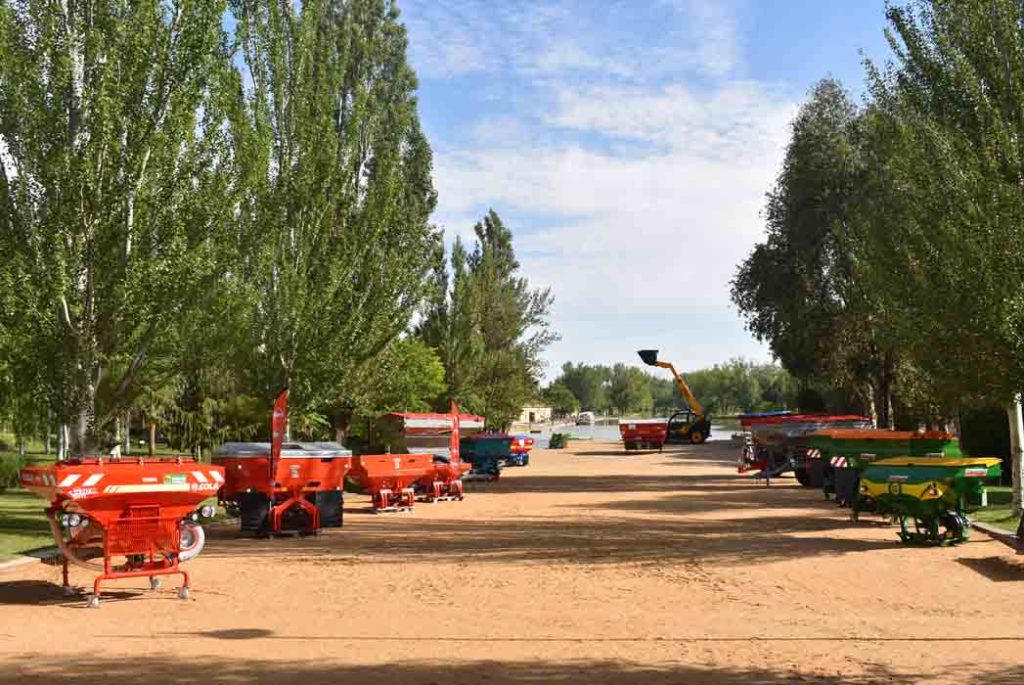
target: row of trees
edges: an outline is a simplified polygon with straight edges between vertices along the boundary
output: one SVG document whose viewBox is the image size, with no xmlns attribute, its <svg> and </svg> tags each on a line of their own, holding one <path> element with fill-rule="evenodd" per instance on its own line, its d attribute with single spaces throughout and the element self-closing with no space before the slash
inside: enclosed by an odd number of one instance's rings
<svg viewBox="0 0 1024 685">
<path fill-rule="evenodd" d="M 686 405 L 674 382 L 668 378 L 655 376 L 641 369 L 623 364 L 611 366 L 565 363 L 561 374 L 544 392 L 544 397 L 557 413 L 569 414 L 584 410 L 606 413 L 630 414 L 645 413 L 667 413 Z M 755 363 L 735 358 L 726 363 L 686 374 L 686 381 L 707 412 L 719 415 L 793 407 L 797 402 L 797 387 L 792 377 L 778 365 Z"/>
<path fill-rule="evenodd" d="M 819 83 L 795 120 L 785 164 L 765 208 L 768 236 L 740 267 L 732 295 L 754 333 L 769 344 L 784 366 L 801 381 L 831 384 L 846 401 L 875 414 L 880 425 L 942 422 L 965 406 L 1009 405 L 1024 386 L 1024 125 L 1020 104 L 1024 86 L 1024 6 L 1011 0 L 964 3 L 917 0 L 886 9 L 894 61 L 881 67 L 868 63 L 868 97 L 862 107 L 854 104 L 838 82 L 828 79 Z"/>
<path fill-rule="evenodd" d="M 406 59 L 406 34 L 392 0 L 233 0 L 54 3 L 31 0 L 0 0 L 0 284 L 0 410 L 22 436 L 56 436 L 61 450 L 86 451 L 123 437 L 141 421 L 160 428 L 177 446 L 192 448 L 263 431 L 270 399 L 285 384 L 292 389 L 293 431 L 319 435 L 346 429 L 354 415 L 382 409 L 440 407 L 448 394 L 502 422 L 519 396 L 534 394 L 538 351 L 551 339 L 545 320 L 551 295 L 533 292 L 517 274 L 510 233 L 492 212 L 479 227 L 472 253 L 457 243 L 451 258 L 453 288 L 448 288 L 441 232 L 428 221 L 435 204 L 430 147 L 419 126 L 415 76 Z M 437 332 L 445 312 L 455 312 L 449 339 Z M 463 344 L 472 349 L 470 365 L 452 349 Z"/>
</svg>

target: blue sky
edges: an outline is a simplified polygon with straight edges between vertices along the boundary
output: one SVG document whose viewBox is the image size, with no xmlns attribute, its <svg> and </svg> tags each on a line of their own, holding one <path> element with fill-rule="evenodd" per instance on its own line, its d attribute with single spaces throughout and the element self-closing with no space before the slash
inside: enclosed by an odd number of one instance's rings
<svg viewBox="0 0 1024 685">
<path fill-rule="evenodd" d="M 781 164 L 790 121 L 811 84 L 828 74 L 839 77 L 858 98 L 863 90 L 862 55 L 881 60 L 889 53 L 884 36 L 884 0 L 398 0 L 410 37 L 410 59 L 420 78 L 420 113 L 434 150 L 439 204 L 434 217 L 448 235 L 470 236 L 473 224 L 491 206 L 513 230 L 523 269 L 534 284 L 551 286 L 556 299 L 551 320 L 563 338 L 546 352 L 549 380 L 564 362 L 634 363 L 637 348 L 656 347 L 684 368 L 693 369 L 738 357 L 768 360 L 768 350 L 746 333 L 727 293 L 736 265 L 762 236 L 762 200 Z"/>
</svg>

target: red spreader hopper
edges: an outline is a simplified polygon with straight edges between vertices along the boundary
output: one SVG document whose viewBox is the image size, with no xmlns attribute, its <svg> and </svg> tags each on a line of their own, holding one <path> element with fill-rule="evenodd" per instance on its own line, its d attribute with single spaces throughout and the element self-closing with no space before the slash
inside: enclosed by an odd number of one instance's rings
<svg viewBox="0 0 1024 685">
<path fill-rule="evenodd" d="M 285 444 L 287 425 L 288 389 L 284 388 L 276 398 L 271 415 L 271 443 L 226 443 L 219 448 L 213 462 L 226 467 L 225 483 L 219 494 L 220 499 L 230 511 L 239 515 L 242 531 L 262 535 L 277 535 L 285 533 L 316 533 L 324 526 L 341 526 L 343 481 L 351 465 L 351 453 L 336 443 L 301 443 Z"/>
<path fill-rule="evenodd" d="M 668 419 L 630 419 L 628 420 L 620 420 L 619 425 L 620 434 L 626 450 L 662 450 L 668 436 Z"/>
<path fill-rule="evenodd" d="M 223 443 L 213 456 L 213 463 L 224 467 L 225 483 L 217 495 L 228 512 L 239 516 L 241 532 L 257 535 L 293 533 L 314 533 L 322 528 L 342 526 L 344 479 L 351 467 L 351 452 L 337 443 L 283 443 L 273 464 L 274 478 L 268 479 L 273 448 L 272 443 Z"/>
<path fill-rule="evenodd" d="M 183 581 L 178 596 L 187 600 L 191 577 L 179 564 L 199 555 L 206 538 L 198 522 L 200 515 L 213 516 L 213 507 L 199 505 L 215 493 L 224 481 L 223 468 L 198 463 L 190 457 L 150 458 L 82 457 L 43 467 L 29 467 L 20 471 L 20 484 L 50 502 L 46 513 L 55 541 L 63 555 L 63 586 L 66 594 L 73 594 L 68 577 L 69 563 L 97 573 L 88 601 L 90 606 L 99 607 L 101 582 L 136 577 L 148 577 L 154 589 L 159 587 L 159 576 L 181 574 Z"/>
<path fill-rule="evenodd" d="M 420 489 L 425 492 L 424 499 L 429 502 L 459 500 L 464 499 L 463 474 L 471 469 L 471 465 L 463 462 L 461 458 L 460 447 L 462 419 L 456 404 L 453 400 L 449 416 L 448 443 L 447 450 L 433 450 L 434 473 L 420 481 Z"/>
<path fill-rule="evenodd" d="M 415 493 L 414 484 L 425 479 L 433 479 L 435 472 L 434 455 L 425 453 L 417 454 L 393 454 L 361 455 L 353 457 L 353 464 L 350 476 L 371 495 L 373 510 L 378 513 L 411 510 L 415 502 Z"/>
</svg>

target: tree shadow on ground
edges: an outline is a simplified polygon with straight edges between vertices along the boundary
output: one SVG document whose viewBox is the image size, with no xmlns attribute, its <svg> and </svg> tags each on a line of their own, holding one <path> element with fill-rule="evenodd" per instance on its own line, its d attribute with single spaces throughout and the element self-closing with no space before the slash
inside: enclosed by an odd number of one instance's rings
<svg viewBox="0 0 1024 685">
<path fill-rule="evenodd" d="M 210 531 L 204 557 L 227 557 L 240 558 L 266 556 L 323 557 L 364 561 L 393 562 L 425 560 L 465 564 L 483 564 L 497 562 L 572 563 L 598 565 L 610 564 L 692 562 L 725 564 L 752 564 L 815 556 L 836 555 L 892 548 L 893 543 L 828 536 L 828 531 L 849 526 L 842 519 L 769 515 L 739 519 L 703 519 L 620 517 L 589 516 L 471 521 L 404 518 L 359 518 L 358 523 L 344 529 L 327 531 L 316 538 L 261 540 L 239 539 L 229 530 Z"/>
<path fill-rule="evenodd" d="M 982 558 L 958 558 L 957 562 L 996 582 L 1024 582 L 1024 557 L 1002 556 L 994 556 Z"/>
<path fill-rule="evenodd" d="M 0 516 L 0 535 L 36 535 L 40 533 L 49 533 L 50 529 L 49 524 L 41 512 L 38 516 L 26 515 L 6 515 Z"/>
<path fill-rule="evenodd" d="M 767 490 L 764 485 L 755 483 L 741 476 L 730 476 L 669 474 L 660 476 L 646 475 L 633 475 L 628 474 L 551 476 L 545 475 L 519 475 L 514 478 L 501 479 L 481 487 L 475 484 L 470 491 L 502 493 L 602 493 L 675 491 L 689 489 Z"/>
<path fill-rule="evenodd" d="M 202 682 L 295 683 L 322 685 L 341 683 L 348 685 L 432 685 L 440 683 L 451 685 L 486 682 L 494 685 L 544 683 L 572 683 L 634 685 L 681 685 L 714 683 L 720 685 L 772 685 L 789 682 L 808 682 L 820 685 L 909 685 L 925 680 L 919 676 L 897 673 L 882 665 L 866 665 L 863 673 L 832 675 L 764 668 L 703 667 L 697 665 L 679 664 L 660 668 L 617 661 L 585 661 L 549 662 L 542 661 L 398 662 L 385 665 L 326 664 L 321 660 L 297 661 L 257 661 L 241 659 L 211 659 L 193 655 L 177 658 L 52 658 L 27 656 L 5 665 L 4 680 L 27 679 L 35 685 L 64 684 L 72 673 L 75 682 L 84 685 L 116 683 L 120 685 L 149 685 L 154 682 L 182 685 Z M 987 685 L 1017 685 L 1024 676 L 1024 668 L 1015 668 L 984 675 Z"/>
</svg>

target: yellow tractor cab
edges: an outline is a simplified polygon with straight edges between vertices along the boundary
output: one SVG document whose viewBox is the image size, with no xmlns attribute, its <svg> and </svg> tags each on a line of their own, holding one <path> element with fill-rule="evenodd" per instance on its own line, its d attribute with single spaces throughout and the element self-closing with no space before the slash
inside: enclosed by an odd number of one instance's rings
<svg viewBox="0 0 1024 685">
<path fill-rule="evenodd" d="M 706 441 L 710 433 L 710 422 L 705 418 L 699 417 L 689 410 L 680 410 L 670 416 L 668 428 L 668 442 L 700 444 Z"/>
</svg>

